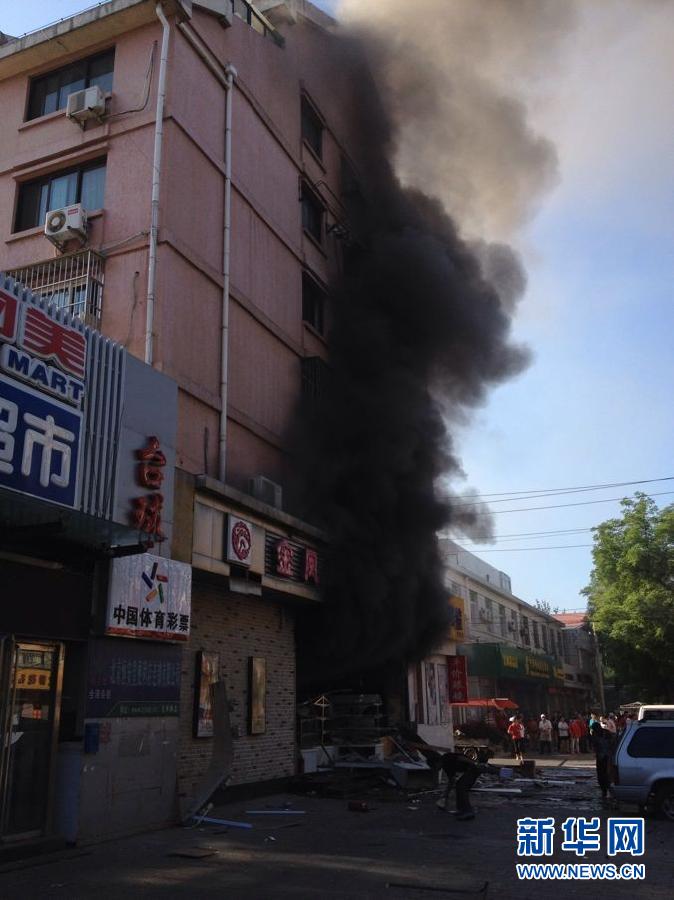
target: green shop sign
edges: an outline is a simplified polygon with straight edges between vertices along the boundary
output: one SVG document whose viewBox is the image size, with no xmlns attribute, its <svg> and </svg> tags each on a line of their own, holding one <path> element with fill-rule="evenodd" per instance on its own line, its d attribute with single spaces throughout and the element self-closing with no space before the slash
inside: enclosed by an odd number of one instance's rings
<svg viewBox="0 0 674 900">
<path fill-rule="evenodd" d="M 476 676 L 516 678 L 556 683 L 563 680 L 563 671 L 554 658 L 548 655 L 529 653 L 519 648 L 496 644 L 463 644 L 458 651 L 468 659 L 468 674 Z"/>
</svg>

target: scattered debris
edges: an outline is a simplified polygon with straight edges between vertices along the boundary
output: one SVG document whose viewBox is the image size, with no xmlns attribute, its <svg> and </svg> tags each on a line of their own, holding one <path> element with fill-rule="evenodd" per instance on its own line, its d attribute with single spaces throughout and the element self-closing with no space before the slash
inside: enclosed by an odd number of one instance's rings
<svg viewBox="0 0 674 900">
<path fill-rule="evenodd" d="M 191 858 L 196 859 L 200 859 L 215 855 L 217 851 L 212 849 L 198 848 L 197 847 L 171 851 L 168 855 L 170 857 Z"/>
<path fill-rule="evenodd" d="M 523 793 L 522 789 L 518 788 L 490 787 L 475 787 L 471 790 L 475 792 L 486 793 L 509 794 L 521 794 Z"/>
<path fill-rule="evenodd" d="M 200 822 L 236 828 L 248 829 L 252 829 L 253 825 L 250 823 L 221 819 L 213 817 L 201 816 Z"/>
<path fill-rule="evenodd" d="M 268 827 L 267 830 L 271 830 L 275 831 L 290 828 L 297 827 L 304 824 L 302 821 L 292 821 L 294 822 L 285 823 L 280 825 Z"/>
<path fill-rule="evenodd" d="M 366 812 L 370 811 L 370 807 L 366 801 L 358 800 L 353 800 L 348 802 L 347 809 L 350 811 L 362 812 Z"/>
<path fill-rule="evenodd" d="M 458 894 L 481 895 L 486 898 L 489 882 L 485 881 L 481 887 L 477 889 L 465 888 L 449 888 L 419 883 L 405 882 L 387 882 L 386 886 L 389 888 L 397 888 L 409 890 L 424 890 L 445 893 Z"/>
<path fill-rule="evenodd" d="M 245 815 L 306 815 L 306 810 L 298 810 L 283 808 L 285 809 L 246 810 L 245 811 Z"/>
</svg>

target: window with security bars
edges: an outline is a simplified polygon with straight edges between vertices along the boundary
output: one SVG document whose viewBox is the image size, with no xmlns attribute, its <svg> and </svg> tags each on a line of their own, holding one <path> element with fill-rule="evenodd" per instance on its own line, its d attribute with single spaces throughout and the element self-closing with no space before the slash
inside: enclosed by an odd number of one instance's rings
<svg viewBox="0 0 674 900">
<path fill-rule="evenodd" d="M 6 272 L 19 283 L 58 308 L 64 310 L 88 324 L 98 328 L 102 308 L 104 277 L 104 261 L 102 256 L 91 250 L 85 250 L 63 255 Z"/>
<path fill-rule="evenodd" d="M 317 402 L 325 398 L 330 368 L 322 358 L 315 356 L 302 358 L 301 363 L 302 395 L 304 399 L 312 403 Z"/>
</svg>

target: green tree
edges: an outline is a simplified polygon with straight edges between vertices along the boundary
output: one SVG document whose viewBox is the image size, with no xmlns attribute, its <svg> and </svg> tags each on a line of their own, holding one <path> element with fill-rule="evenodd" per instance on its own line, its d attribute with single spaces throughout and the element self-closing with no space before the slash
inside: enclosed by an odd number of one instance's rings
<svg viewBox="0 0 674 900">
<path fill-rule="evenodd" d="M 534 602 L 535 607 L 544 613 L 551 616 L 558 614 L 560 612 L 559 607 L 555 606 L 554 609 L 551 605 L 549 601 L 536 599 Z"/>
<path fill-rule="evenodd" d="M 590 583 L 582 592 L 588 597 L 588 613 L 597 634 L 607 662 L 622 684 L 629 684 L 652 700 L 674 700 L 674 504 L 659 510 L 652 498 L 638 492 L 634 497 L 622 501 L 622 516 L 605 522 L 594 529 L 593 566 Z"/>
</svg>

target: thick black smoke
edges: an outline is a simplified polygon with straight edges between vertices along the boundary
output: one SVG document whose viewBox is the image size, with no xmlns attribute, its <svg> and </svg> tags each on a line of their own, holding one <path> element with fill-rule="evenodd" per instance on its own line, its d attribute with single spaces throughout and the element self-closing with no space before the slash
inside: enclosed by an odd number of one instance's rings
<svg viewBox="0 0 674 900">
<path fill-rule="evenodd" d="M 509 343 L 511 287 L 524 285 L 522 271 L 512 252 L 501 246 L 493 256 L 501 283 L 510 286 L 502 298 L 484 278 L 480 260 L 457 235 L 457 230 L 439 202 L 415 190 L 403 189 L 392 169 L 394 136 L 373 84 L 363 66 L 353 110 L 362 151 L 359 161 L 359 188 L 346 197 L 350 233 L 342 276 L 332 286 L 332 327 L 329 339 L 331 371 L 319 401 L 304 411 L 300 457 L 302 476 L 308 487 L 307 515 L 320 522 L 329 534 L 329 551 L 322 573 L 323 606 L 317 616 L 304 622 L 303 646 L 316 649 L 310 664 L 314 673 L 344 673 L 404 659 L 420 658 L 447 635 L 448 609 L 436 533 L 455 519 L 451 500 L 439 492 L 439 477 L 460 471 L 447 431 L 445 413 L 460 414 L 482 402 L 488 387 L 522 370 L 528 354 Z M 456 518 L 464 528 L 475 524 L 463 508 Z"/>
</svg>

